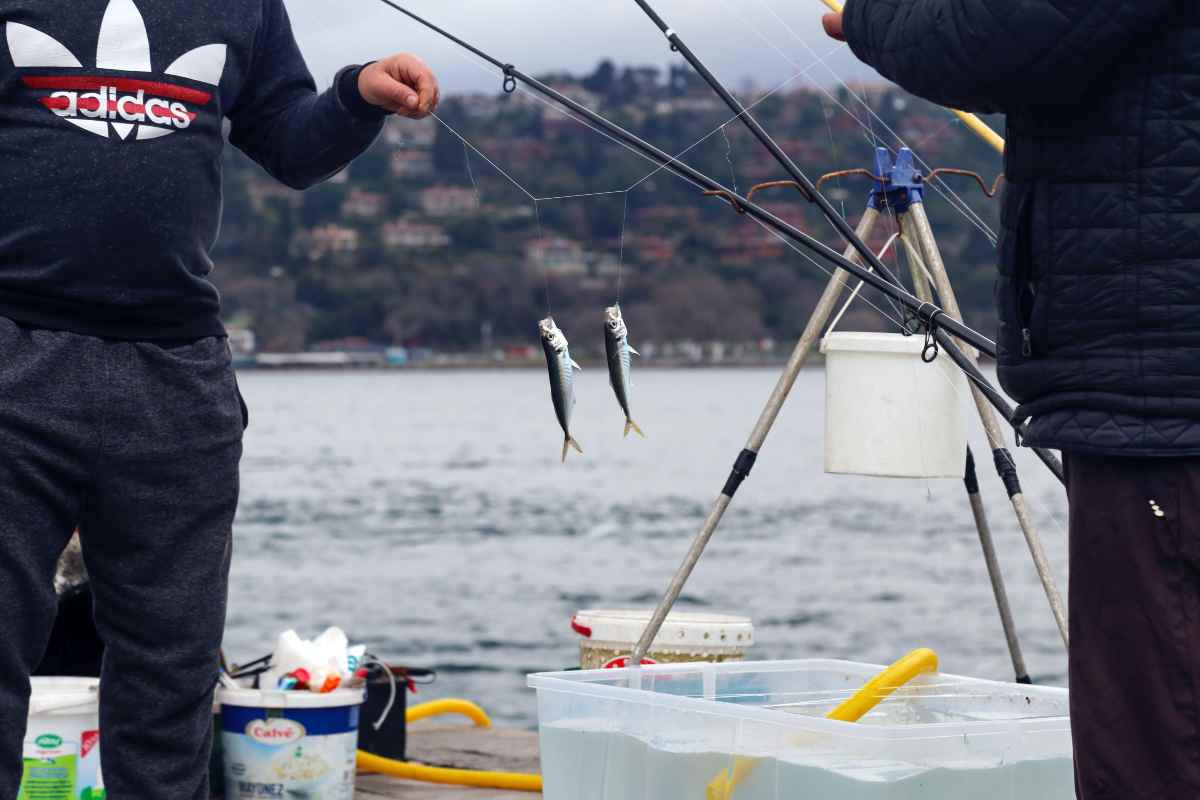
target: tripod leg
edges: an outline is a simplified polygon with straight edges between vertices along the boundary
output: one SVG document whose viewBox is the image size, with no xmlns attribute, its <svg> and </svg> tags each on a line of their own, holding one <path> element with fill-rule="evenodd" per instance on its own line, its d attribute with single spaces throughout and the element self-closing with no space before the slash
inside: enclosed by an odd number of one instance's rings
<svg viewBox="0 0 1200 800">
<path fill-rule="evenodd" d="M 1023 492 L 1012 455 L 1008 450 L 997 418 L 991 406 L 980 390 L 972 384 L 971 390 L 991 448 L 998 473 L 1004 482 L 1016 516 L 1030 551 L 1064 644 L 1069 645 L 1066 608 L 1053 576 L 1041 538 L 1035 526 Z M 960 322 L 962 317 L 960 308 L 922 203 L 914 202 L 903 218 L 902 225 L 906 227 L 906 241 L 910 232 L 915 235 L 916 242 L 907 242 L 906 246 L 915 247 L 932 276 L 941 301 L 947 313 Z M 979 354 L 970 348 L 964 348 L 968 357 L 977 360 Z"/>
<path fill-rule="evenodd" d="M 791 355 L 751 434 L 746 446 L 738 458 L 733 471 L 663 596 L 632 654 L 631 665 L 640 665 L 712 537 L 715 533 L 740 484 L 748 475 L 802 368 L 807 361 L 833 313 L 850 277 L 845 271 L 838 269 L 832 276 Z M 857 233 L 861 239 L 869 238 L 879 217 L 879 212 L 869 206 L 860 220 Z M 846 258 L 856 258 L 856 251 L 851 247 L 846 252 Z"/>
</svg>

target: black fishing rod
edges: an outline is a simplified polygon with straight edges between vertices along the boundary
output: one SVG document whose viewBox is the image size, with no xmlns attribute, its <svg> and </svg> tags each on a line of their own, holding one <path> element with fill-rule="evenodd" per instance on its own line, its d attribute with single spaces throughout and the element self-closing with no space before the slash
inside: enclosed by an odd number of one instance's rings
<svg viewBox="0 0 1200 800">
<path fill-rule="evenodd" d="M 391 0 L 378 1 L 402 14 L 503 72 L 505 91 L 511 93 L 520 82 L 581 117 L 619 143 L 705 192 L 724 198 L 740 213 L 747 215 L 900 303 L 932 332 L 933 340 L 968 376 L 983 392 L 993 406 L 1021 434 L 1025 422 L 1017 418 L 1013 407 L 947 335 L 946 331 L 991 357 L 996 358 L 995 342 L 949 316 L 938 306 L 921 300 L 908 292 L 895 280 L 886 280 L 890 272 L 851 229 L 847 238 L 860 253 L 865 252 L 881 276 L 837 252 L 748 199 L 538 80 L 500 60 Z M 1042 452 L 1038 455 L 1061 480 L 1063 468 L 1051 454 Z M 840 230 L 849 227 L 818 193 L 814 191 Z M 739 109 L 738 115 L 746 120 L 750 114 Z M 770 137 L 755 123 L 757 129 L 770 142 Z"/>
<path fill-rule="evenodd" d="M 921 300 L 896 283 L 887 281 L 888 269 L 872 254 L 868 260 L 872 268 L 866 268 L 831 248 L 757 204 L 558 91 L 510 64 L 501 61 L 391 0 L 378 1 L 468 51 L 503 72 L 505 91 L 511 93 L 521 83 L 581 117 L 613 139 L 705 192 L 723 198 L 739 212 L 769 227 L 835 267 L 842 269 L 903 306 L 930 331 L 934 332 L 942 349 L 951 352 L 958 347 L 949 338 L 939 335 L 944 331 L 992 357 L 996 357 L 996 345 L 991 339 L 949 316 L 939 306 Z M 976 369 L 972 377 L 983 384 L 989 381 Z M 1015 425 L 1020 423 L 1009 415 L 1008 419 Z"/>
</svg>

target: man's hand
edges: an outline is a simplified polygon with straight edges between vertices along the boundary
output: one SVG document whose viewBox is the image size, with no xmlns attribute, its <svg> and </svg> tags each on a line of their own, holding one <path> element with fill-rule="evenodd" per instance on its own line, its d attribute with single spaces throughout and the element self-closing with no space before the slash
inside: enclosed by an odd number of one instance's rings
<svg viewBox="0 0 1200 800">
<path fill-rule="evenodd" d="M 840 13 L 829 13 L 824 15 L 822 20 L 824 29 L 827 35 L 836 40 L 844 42 L 845 38 L 843 27 L 843 15 Z"/>
<path fill-rule="evenodd" d="M 427 65 L 418 57 L 407 54 L 398 54 L 371 64 L 362 70 L 359 76 L 359 90 L 363 98 L 373 105 L 412 119 L 422 119 L 430 115 L 437 107 L 440 95 L 437 80 Z"/>
</svg>

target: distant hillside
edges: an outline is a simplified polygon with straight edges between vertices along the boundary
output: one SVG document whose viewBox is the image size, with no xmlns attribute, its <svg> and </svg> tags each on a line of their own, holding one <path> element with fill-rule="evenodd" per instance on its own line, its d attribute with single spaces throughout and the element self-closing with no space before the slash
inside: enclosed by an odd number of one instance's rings
<svg viewBox="0 0 1200 800">
<path fill-rule="evenodd" d="M 438 116 L 525 188 L 519 188 L 437 121 L 392 121 L 376 146 L 346 172 L 303 195 L 280 187 L 232 147 L 226 155 L 226 215 L 215 258 L 228 323 L 255 331 L 260 350 L 293 351 L 352 336 L 378 343 L 463 351 L 531 343 L 549 302 L 562 328 L 584 349 L 597 347 L 601 313 L 618 295 L 638 342 L 789 339 L 798 334 L 826 279 L 818 268 L 721 202 L 710 198 L 530 96 L 497 94 L 446 98 Z M 888 127 L 912 144 L 931 166 L 964 167 L 994 178 L 1000 160 L 943 111 L 886 86 L 865 89 L 875 120 L 845 88 L 830 98 L 815 89 L 786 87 L 755 105 L 754 112 L 813 180 L 827 171 L 871 166 L 873 134 L 894 145 Z M 735 121 L 724 107 L 686 72 L 617 67 L 605 62 L 591 76 L 548 75 L 547 80 L 668 151 L 677 153 L 715 131 L 683 156 L 690 164 L 745 191 L 754 183 L 784 177 L 769 156 Z M 990 331 L 994 249 L 988 239 L 942 198 L 932 194 L 928 206 L 970 321 Z M 760 197 L 782 216 L 834 245 L 829 227 L 797 192 L 778 190 Z M 855 220 L 865 203 L 868 182 L 841 178 L 826 185 L 825 192 Z M 997 229 L 998 206 L 966 181 L 952 184 L 989 228 Z M 890 324 L 861 301 L 842 325 L 883 328 Z M 525 191 L 541 199 L 609 191 L 613 194 L 533 202 Z M 755 103 L 764 93 L 750 91 L 742 99 Z M 868 133 L 846 111 L 871 124 Z M 865 298 L 893 313 L 879 297 Z"/>
</svg>

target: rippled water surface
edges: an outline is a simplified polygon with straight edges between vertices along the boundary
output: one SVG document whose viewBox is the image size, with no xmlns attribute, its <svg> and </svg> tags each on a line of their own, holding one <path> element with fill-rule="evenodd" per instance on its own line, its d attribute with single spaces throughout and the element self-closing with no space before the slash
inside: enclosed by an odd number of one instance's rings
<svg viewBox="0 0 1200 800">
<path fill-rule="evenodd" d="M 589 369 L 580 377 L 574 432 L 587 454 L 559 463 L 561 437 L 554 419 L 544 372 L 243 373 L 239 378 L 250 408 L 226 645 L 235 660 L 258 656 L 288 626 L 310 635 L 333 623 L 393 661 L 437 668 L 440 679 L 422 696 L 463 696 L 479 701 L 501 721 L 532 726 L 536 720 L 535 698 L 524 686 L 525 674 L 576 665 L 578 643 L 568 621 L 580 607 L 654 605 L 715 498 L 777 377 L 777 370 L 640 370 L 636 377 L 634 415 L 649 438 L 622 440 L 623 421 L 601 369 Z M 1011 669 L 965 494 L 960 481 L 904 481 L 832 476 L 822 473 L 824 380 L 820 369 L 804 373 L 754 471 L 689 584 L 680 607 L 746 614 L 758 627 L 754 659 L 830 657 L 885 663 L 920 645 L 937 649 L 948 672 L 1011 680 Z M 1039 682 L 1065 682 L 1065 655 L 1022 537 L 988 459 L 981 460 L 981 476 L 1029 668 Z M 1026 487 L 1065 593 L 1065 497 L 1031 453 L 1019 452 Z M 988 452 L 977 435 L 976 453 Z"/>
</svg>

